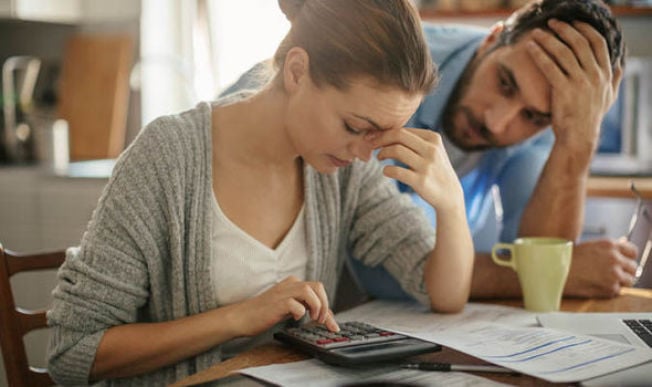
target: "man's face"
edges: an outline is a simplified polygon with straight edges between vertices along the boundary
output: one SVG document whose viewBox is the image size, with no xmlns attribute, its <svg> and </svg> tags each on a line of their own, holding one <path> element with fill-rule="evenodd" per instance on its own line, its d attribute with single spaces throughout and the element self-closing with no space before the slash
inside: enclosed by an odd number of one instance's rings
<svg viewBox="0 0 652 387">
<path fill-rule="evenodd" d="M 479 150 L 494 147 L 503 147 L 521 142 L 549 126 L 551 121 L 550 108 L 550 84 L 534 62 L 526 49 L 526 45 L 530 40 L 530 33 L 526 33 L 514 44 L 505 46 L 495 47 L 491 37 L 484 42 L 458 83 L 452 97 L 447 106 L 442 121 L 445 133 L 460 148 L 468 150 Z"/>
</svg>

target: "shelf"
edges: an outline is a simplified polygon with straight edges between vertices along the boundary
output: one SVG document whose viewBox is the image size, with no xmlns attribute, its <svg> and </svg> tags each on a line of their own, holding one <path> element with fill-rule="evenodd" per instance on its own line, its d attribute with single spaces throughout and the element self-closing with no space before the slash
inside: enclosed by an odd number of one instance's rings
<svg viewBox="0 0 652 387">
<path fill-rule="evenodd" d="M 587 195 L 597 197 L 607 197 L 628 198 L 632 199 L 635 197 L 630 188 L 631 183 L 633 182 L 638 190 L 645 199 L 652 199 L 652 177 L 606 177 L 592 176 L 588 179 L 587 186 Z"/>
<path fill-rule="evenodd" d="M 509 16 L 514 10 L 502 8 L 501 9 L 497 9 L 481 11 L 465 11 L 461 10 L 449 11 L 443 11 L 435 9 L 424 9 L 420 10 L 421 18 L 425 20 L 430 19 L 453 18 L 503 18 Z M 652 16 L 652 7 L 611 6 L 611 9 L 616 16 L 639 17 Z"/>
</svg>

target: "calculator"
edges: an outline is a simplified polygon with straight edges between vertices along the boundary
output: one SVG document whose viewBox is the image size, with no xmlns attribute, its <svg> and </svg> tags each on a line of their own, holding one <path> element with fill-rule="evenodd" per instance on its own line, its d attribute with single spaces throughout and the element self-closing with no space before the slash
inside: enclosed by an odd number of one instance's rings
<svg viewBox="0 0 652 387">
<path fill-rule="evenodd" d="M 394 361 L 407 357 L 442 350 L 440 345 L 403 335 L 389 330 L 381 329 L 367 323 L 356 321 L 339 323 L 340 332 L 331 332 L 322 325 L 311 323 L 296 327 L 288 327 L 274 334 L 275 339 L 316 357 L 329 364 L 344 366 L 351 366 Z"/>
</svg>

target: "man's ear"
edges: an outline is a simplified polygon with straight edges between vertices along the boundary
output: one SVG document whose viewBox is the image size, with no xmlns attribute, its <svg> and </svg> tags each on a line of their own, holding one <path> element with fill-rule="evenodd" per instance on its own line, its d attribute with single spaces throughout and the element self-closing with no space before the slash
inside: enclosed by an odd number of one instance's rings
<svg viewBox="0 0 652 387">
<path fill-rule="evenodd" d="M 283 68 L 284 84 L 285 89 L 288 93 L 292 93 L 298 89 L 302 82 L 304 82 L 309 79 L 309 57 L 307 53 L 303 48 L 297 47 L 293 47 L 287 52 Z"/>
<path fill-rule="evenodd" d="M 478 48 L 478 52 L 479 56 L 483 54 L 497 42 L 500 35 L 505 27 L 503 22 L 499 21 L 491 27 L 489 35 L 486 36 Z"/>
</svg>

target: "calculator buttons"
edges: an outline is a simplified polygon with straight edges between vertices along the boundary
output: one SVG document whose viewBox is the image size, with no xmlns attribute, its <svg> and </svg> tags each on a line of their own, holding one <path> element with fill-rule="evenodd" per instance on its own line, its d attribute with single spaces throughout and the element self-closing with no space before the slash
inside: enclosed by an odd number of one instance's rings
<svg viewBox="0 0 652 387">
<path fill-rule="evenodd" d="M 395 332 L 382 329 L 360 322 L 345 322 L 339 324 L 340 332 L 331 332 L 323 326 L 313 323 L 297 327 L 287 328 L 273 334 L 276 339 L 291 345 L 298 349 L 308 353 L 330 364 L 347 366 L 358 365 L 397 360 L 409 356 L 441 350 L 439 345 L 406 336 Z"/>
<path fill-rule="evenodd" d="M 365 323 L 357 322 L 346 322 L 340 324 L 340 332 L 332 332 L 320 325 L 309 325 L 296 328 L 290 328 L 286 330 L 287 334 L 310 344 L 316 345 L 322 348 L 335 348 L 364 343 L 373 343 L 397 340 L 406 338 L 407 337 L 393 332 L 382 330 Z"/>
</svg>

